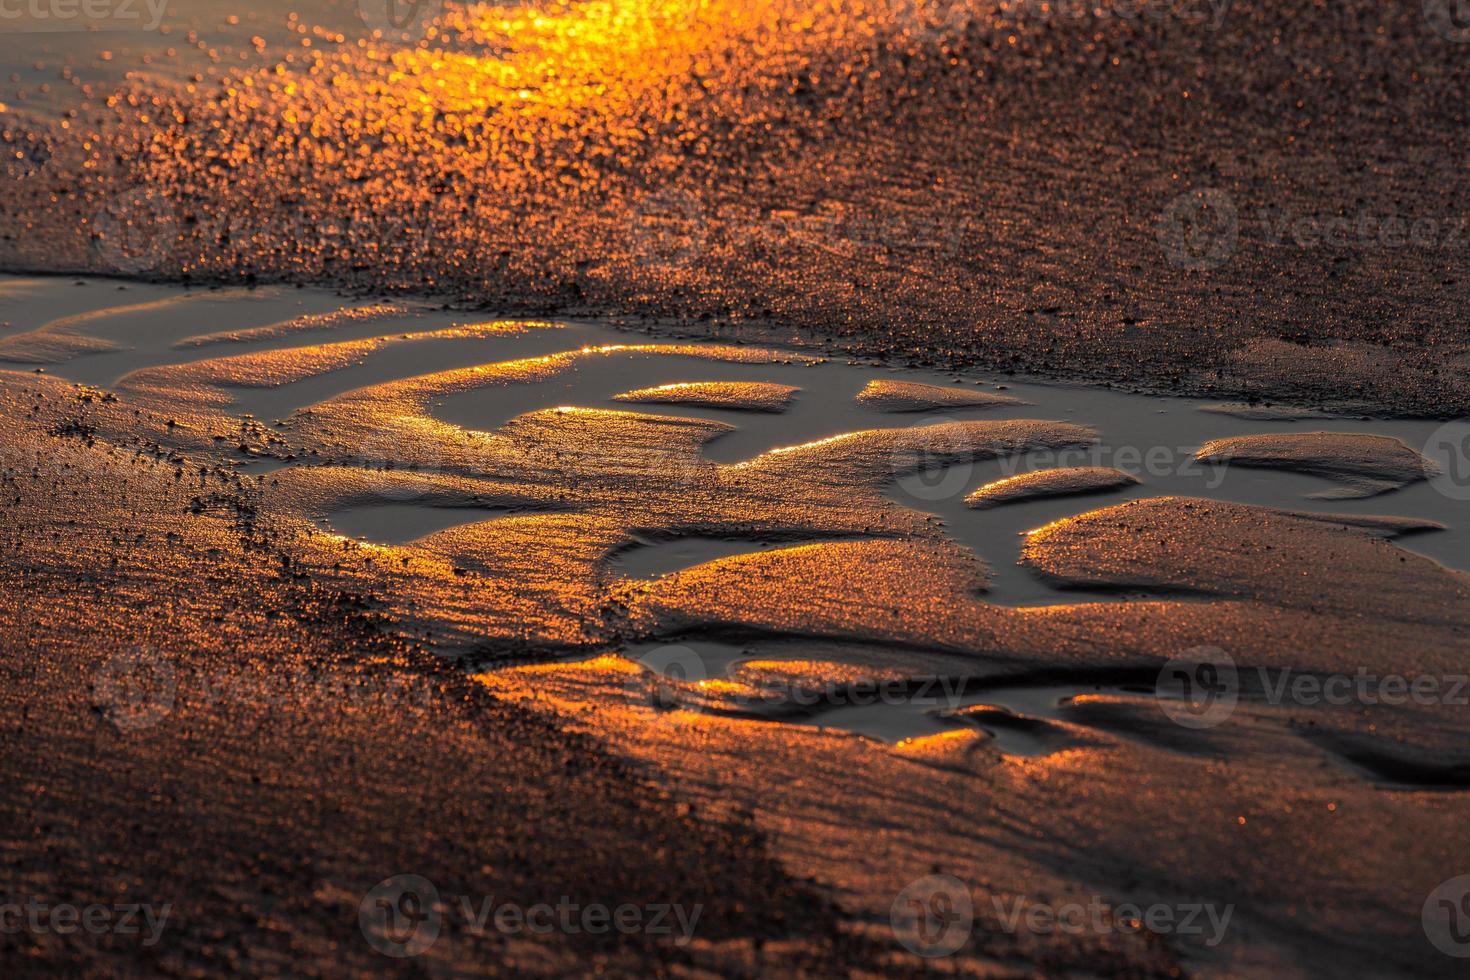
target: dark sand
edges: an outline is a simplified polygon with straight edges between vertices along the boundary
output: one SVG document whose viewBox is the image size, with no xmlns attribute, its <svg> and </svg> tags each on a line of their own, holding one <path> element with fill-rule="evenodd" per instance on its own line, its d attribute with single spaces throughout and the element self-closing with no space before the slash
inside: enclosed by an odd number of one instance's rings
<svg viewBox="0 0 1470 980">
<path fill-rule="evenodd" d="M 443 975 L 574 974 L 600 964 L 613 975 L 643 975 L 699 965 L 726 974 L 778 970 L 836 972 L 875 954 L 873 943 L 844 938 L 831 902 L 781 871 L 747 816 L 705 816 L 590 740 L 490 695 L 458 670 L 383 631 L 370 601 L 316 586 L 271 545 L 268 520 L 253 521 L 248 494 L 212 476 L 208 510 L 189 513 L 200 491 L 147 451 L 140 460 L 77 434 L 49 435 L 74 414 L 71 386 L 9 382 L 0 396 L 6 418 L 25 420 L 7 432 L 6 449 L 38 454 L 35 469 L 5 470 L 0 536 L 7 558 L 0 566 L 0 719 L 9 747 L 0 757 L 0 891 L 9 902 L 39 895 L 46 904 L 172 903 L 162 942 L 143 947 L 140 936 L 0 934 L 7 976 L 145 976 L 236 973 L 336 976 L 383 971 Z M 452 910 L 458 894 L 507 902 L 676 902 L 704 905 L 697 946 L 683 949 L 655 936 L 559 936 L 534 942 L 468 932 Z M 362 941 L 357 906 L 369 887 L 402 872 L 433 880 L 447 904 L 442 936 L 424 962 L 388 960 Z M 172 667 L 172 682 L 113 690 L 100 685 L 100 664 L 136 646 Z"/>
</svg>

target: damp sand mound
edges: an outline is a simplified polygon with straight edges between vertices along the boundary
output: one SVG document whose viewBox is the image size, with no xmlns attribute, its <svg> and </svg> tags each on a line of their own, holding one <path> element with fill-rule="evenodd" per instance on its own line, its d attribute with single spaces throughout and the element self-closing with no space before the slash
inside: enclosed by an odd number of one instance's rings
<svg viewBox="0 0 1470 980">
<path fill-rule="evenodd" d="M 1437 465 L 1398 439 L 1359 433 L 1313 432 L 1309 433 L 1253 435 L 1214 440 L 1201 447 L 1195 456 L 1198 461 L 1291 471 L 1324 477 L 1339 483 L 1339 487 L 1309 495 L 1315 499 L 1348 499 L 1369 497 L 1395 490 L 1438 474 Z"/>
<path fill-rule="evenodd" d="M 924 383 L 875 380 L 868 383 L 855 399 L 859 404 L 877 411 L 893 413 L 936 411 L 1024 404 L 1019 399 L 980 391 L 941 387 Z"/>
<path fill-rule="evenodd" d="M 989 483 L 970 494 L 965 502 L 971 509 L 987 509 L 1015 502 L 1064 496 L 1095 494 L 1138 484 L 1138 478 L 1123 471 L 1107 467 L 1077 467 L 1045 470 L 1013 476 Z"/>
<path fill-rule="evenodd" d="M 755 412 L 779 413 L 787 410 L 799 388 L 781 384 L 757 382 L 688 382 L 668 384 L 635 390 L 614 396 L 616 401 L 650 404 L 665 404 Z"/>
</svg>

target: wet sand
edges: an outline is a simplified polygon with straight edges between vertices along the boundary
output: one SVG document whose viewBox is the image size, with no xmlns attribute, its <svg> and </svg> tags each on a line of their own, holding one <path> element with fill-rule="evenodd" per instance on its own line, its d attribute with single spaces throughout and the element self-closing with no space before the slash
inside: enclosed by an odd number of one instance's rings
<svg viewBox="0 0 1470 980">
<path fill-rule="evenodd" d="M 722 975 L 924 971 L 1234 975 L 1308 975 L 1372 962 L 1381 974 L 1448 975 L 1455 963 L 1428 943 L 1419 909 L 1466 853 L 1464 711 L 1451 704 L 1294 703 L 1271 695 L 1280 679 L 1373 673 L 1449 678 L 1466 662 L 1465 520 L 1449 470 L 1367 499 L 1313 499 L 1348 476 L 1382 480 L 1414 446 L 1433 456 L 1438 422 L 1224 416 L 1202 403 L 819 358 L 787 347 L 673 341 L 596 322 L 487 320 L 404 301 L 391 309 L 306 289 L 196 290 L 92 280 L 0 279 L 0 417 L 4 418 L 3 615 L 9 727 L 27 738 L 3 765 L 11 811 L 7 891 L 84 904 L 118 887 L 176 904 L 174 923 L 156 949 L 118 938 L 6 937 L 21 972 L 356 974 L 399 965 L 437 973 L 714 972 Z M 443 894 L 700 904 L 696 938 L 478 935 L 446 911 L 444 935 L 417 961 L 384 959 L 358 929 L 358 903 L 379 880 L 422 874 Z M 1230 906 L 1232 922 L 1219 943 L 1152 930 L 1044 934 L 1005 926 L 1004 900 Z M 959 877 L 973 890 L 976 925 L 943 961 L 917 956 L 890 912 L 908 884 L 935 872 Z M 1141 481 L 1103 496 L 1058 496 L 974 511 L 966 495 L 1007 476 L 1085 464 L 1113 466 Z M 1228 723 L 1185 725 L 1162 668 L 1225 654 L 1239 679 Z M 1198 462 L 1202 445 L 1243 437 L 1317 452 L 1302 472 Z M 877 383 L 1004 396 L 897 415 L 863 397 Z M 703 385 L 675 403 L 633 404 L 620 396 L 671 385 Z"/>
<path fill-rule="evenodd" d="M 232 283 L 285 282 L 426 293 L 502 313 L 613 315 L 770 340 L 809 335 L 894 361 L 1092 380 L 1171 393 L 1291 401 L 1352 411 L 1463 416 L 1470 354 L 1459 321 L 1466 303 L 1465 50 L 1446 3 L 1246 4 L 936 4 L 962 10 L 931 25 L 908 0 L 721 2 L 635 0 L 555 7 L 534 18 L 504 4 L 448 8 L 444 21 L 374 40 L 348 3 L 320 2 L 297 16 L 262 7 L 232 24 L 213 6 L 174 10 L 166 37 L 5 39 L 4 132 L 23 177 L 0 188 L 0 209 L 16 230 L 0 240 L 3 267 Z"/>
<path fill-rule="evenodd" d="M 7 975 L 1216 976 L 1459 976 L 1470 905 L 1470 733 L 1455 684 L 1470 661 L 1470 427 L 1470 384 L 1466 32 L 1451 3 L 1007 3 L 892 0 L 636 0 L 542 4 L 200 3 L 161 9 L 161 30 L 0 31 L 0 271 L 0 335 L 0 727 L 0 960 Z M 691 934 L 477 928 L 461 903 L 563 900 L 698 910 Z M 8 901 L 170 907 L 158 943 L 116 932 L 10 929 Z M 1014 910 L 1095 909 L 1082 929 L 1040 926 Z M 1192 908 L 1214 924 L 1191 932 L 1151 915 Z M 1383 698 L 1384 682 L 1442 684 L 1427 696 Z"/>
</svg>

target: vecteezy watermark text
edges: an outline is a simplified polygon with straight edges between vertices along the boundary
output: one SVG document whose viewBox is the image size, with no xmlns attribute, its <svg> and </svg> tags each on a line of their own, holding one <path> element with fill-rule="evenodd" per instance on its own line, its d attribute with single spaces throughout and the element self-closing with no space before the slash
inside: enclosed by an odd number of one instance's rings
<svg viewBox="0 0 1470 980">
<path fill-rule="evenodd" d="M 156 906 L 142 903 L 76 905 L 67 903 L 47 903 L 33 897 L 24 902 L 0 902 L 0 934 L 14 935 L 19 933 L 69 935 L 80 932 L 93 935 L 112 934 L 128 936 L 142 935 L 141 946 L 152 947 L 158 943 L 172 909 L 171 902 Z"/>
<path fill-rule="evenodd" d="M 1110 903 L 1101 896 L 1094 895 L 1086 902 L 1041 903 L 1018 897 L 991 896 L 992 907 L 1003 930 L 1009 933 L 1024 931 L 1034 934 L 1102 935 L 1143 931 L 1200 938 L 1205 946 L 1214 947 L 1224 940 L 1234 909 L 1233 904 L 1219 905 L 1208 903 Z"/>
<path fill-rule="evenodd" d="M 99 30 L 114 31 L 158 31 L 166 14 L 170 0 L 0 0 L 0 33 L 44 33 Z"/>
<path fill-rule="evenodd" d="M 578 902 L 563 894 L 554 901 L 523 903 L 496 900 L 494 896 L 478 897 L 460 894 L 452 901 L 444 901 L 435 885 L 422 875 L 402 874 L 386 879 L 367 892 L 359 906 L 359 926 L 369 945 L 385 955 L 401 959 L 423 954 L 438 940 L 446 915 L 457 915 L 466 932 L 477 935 L 607 934 L 668 936 L 676 946 L 684 947 L 693 939 L 703 908 L 702 904 Z"/>
<path fill-rule="evenodd" d="M 1012 934 L 1022 933 L 1107 936 L 1116 933 L 1148 932 L 1196 938 L 1209 948 L 1219 945 L 1226 936 L 1235 905 L 1198 902 L 1115 903 L 1100 895 L 1092 895 L 1086 901 L 1040 902 L 1023 896 L 989 895 L 990 910 L 1001 931 Z M 951 956 L 964 947 L 973 931 L 976 902 L 967 883 L 952 875 L 932 874 L 913 881 L 898 893 L 890 909 L 890 921 L 896 940 L 912 952 L 928 958 Z"/>
<path fill-rule="evenodd" d="M 1217 647 L 1198 647 L 1170 660 L 1162 669 L 1155 685 L 1163 712 L 1180 725 L 1192 728 L 1211 728 L 1223 723 L 1232 715 L 1244 693 L 1255 701 L 1276 706 L 1318 707 L 1470 705 L 1470 674 L 1415 674 L 1378 673 L 1361 666 L 1351 673 L 1305 673 L 1288 668 L 1274 669 L 1258 666 L 1248 671 L 1238 669 L 1229 654 Z"/>
<path fill-rule="evenodd" d="M 1171 267 L 1202 272 L 1221 268 L 1245 246 L 1249 229 L 1251 247 L 1306 250 L 1326 249 L 1368 251 L 1416 249 L 1454 251 L 1470 249 L 1470 215 L 1398 214 L 1361 209 L 1352 213 L 1321 215 L 1296 213 L 1280 208 L 1262 208 L 1251 212 L 1238 206 L 1230 193 L 1218 188 L 1195 189 L 1172 199 L 1160 214 L 1157 229 L 1158 241 Z"/>
</svg>

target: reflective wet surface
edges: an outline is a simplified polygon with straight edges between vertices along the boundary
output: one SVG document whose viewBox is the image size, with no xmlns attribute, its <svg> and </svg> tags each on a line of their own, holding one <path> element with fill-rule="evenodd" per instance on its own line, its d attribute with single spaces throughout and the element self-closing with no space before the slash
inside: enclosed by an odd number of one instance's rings
<svg viewBox="0 0 1470 980">
<path fill-rule="evenodd" d="M 1240 908 L 1230 944 L 1113 949 L 1122 964 L 1195 961 L 1228 974 L 1291 963 L 1344 928 L 1412 963 L 1420 932 L 1406 911 L 1443 862 L 1415 842 L 1459 833 L 1465 724 L 1452 689 L 1466 654 L 1463 494 L 1439 423 L 1219 411 L 1203 402 L 878 365 L 778 346 L 679 340 L 582 319 L 515 320 L 270 287 L 237 292 L 15 276 L 0 283 L 0 371 L 10 425 L 4 476 L 17 488 L 51 469 L 35 439 L 65 448 L 49 517 L 21 509 L 7 539 L 17 561 L 64 567 L 82 557 L 52 544 L 46 528 L 69 527 L 67 486 L 84 487 L 125 511 L 157 479 L 181 500 L 163 533 L 113 541 L 166 573 L 190 527 L 273 555 L 288 576 L 371 603 L 393 636 L 455 663 L 485 691 L 647 766 L 657 782 L 712 812 L 748 806 L 786 871 L 829 888 L 853 923 L 884 916 L 894 894 L 937 862 L 963 878 L 1072 895 L 1101 879 L 1111 896 L 1209 895 Z M 1308 896 L 1350 887 L 1371 906 L 1336 903 L 1314 929 L 1278 933 L 1272 923 Z M 1321 820 L 1356 820 L 1395 841 L 1391 868 Z M 976 489 L 1029 473 L 1046 489 L 977 510 L 966 502 Z M 1181 861 L 1197 847 L 1255 864 L 1247 893 L 1220 861 Z M 1249 466 L 1195 458 L 1204 444 L 1254 447 Z M 1100 952 L 1071 935 L 1048 954 L 1083 962 Z M 1320 499 L 1352 481 L 1377 482 L 1372 497 Z M 1314 841 L 1310 860 L 1254 827 Z M 969 947 L 959 963 L 1037 955 Z M 1125 473 L 1138 482 L 1099 487 L 1098 471 Z M 979 805 L 985 821 L 955 820 Z"/>
</svg>

